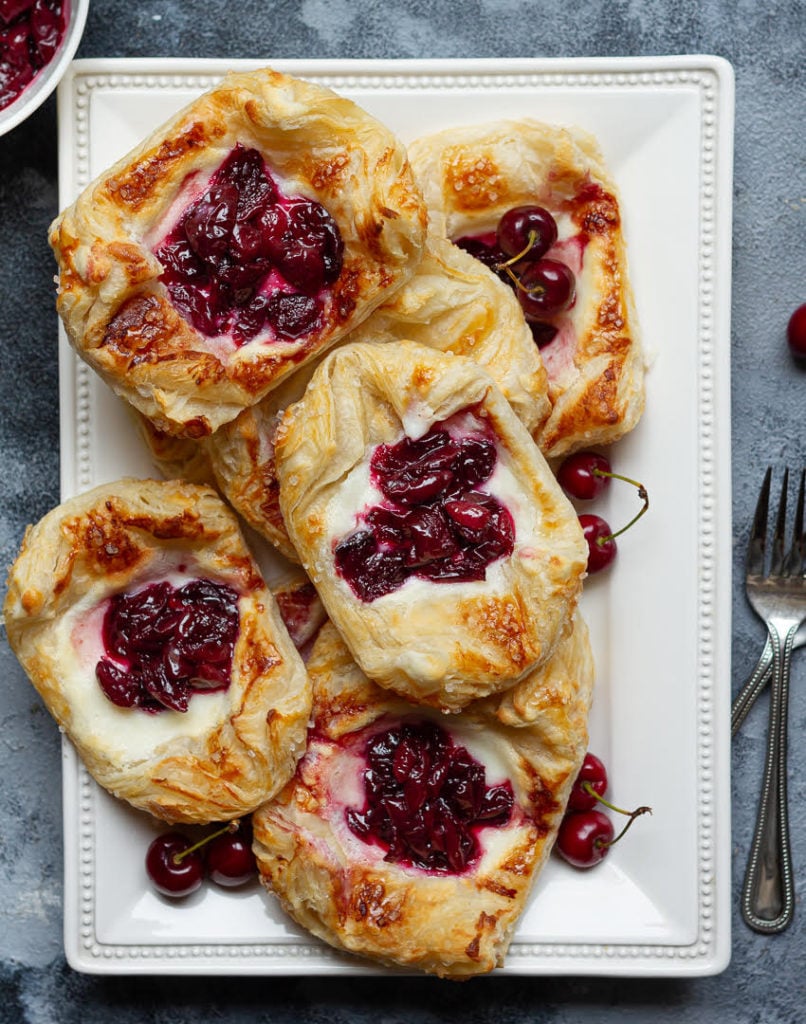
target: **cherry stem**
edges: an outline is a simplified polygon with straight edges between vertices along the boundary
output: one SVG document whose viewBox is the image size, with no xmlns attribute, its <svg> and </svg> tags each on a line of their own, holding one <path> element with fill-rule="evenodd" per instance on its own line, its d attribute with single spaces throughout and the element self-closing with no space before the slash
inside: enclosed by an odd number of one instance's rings
<svg viewBox="0 0 806 1024">
<path fill-rule="evenodd" d="M 645 806 L 641 806 L 632 811 L 625 810 L 616 806 L 595 791 L 592 785 L 588 781 L 584 781 L 581 787 L 584 791 L 611 810 L 621 814 L 627 816 L 629 819 L 621 831 L 615 838 L 608 842 L 596 839 L 594 844 L 597 848 L 608 847 L 614 845 L 619 841 L 628 830 L 636 818 L 647 813 L 652 813 L 651 807 Z"/>
<path fill-rule="evenodd" d="M 537 238 L 537 234 L 533 229 L 529 233 L 526 246 L 518 253 L 507 260 L 500 263 L 496 264 L 496 269 L 505 269 L 511 278 L 517 282 L 516 276 L 510 272 L 508 268 L 523 258 L 530 250 L 534 244 Z"/>
<path fill-rule="evenodd" d="M 595 845 L 610 847 L 614 845 L 624 836 L 631 826 L 636 818 L 646 813 L 652 813 L 652 809 L 647 806 L 642 806 L 637 808 L 629 814 L 629 819 L 622 830 L 614 839 L 606 843 L 597 840 Z"/>
<path fill-rule="evenodd" d="M 239 819 L 234 819 L 216 831 L 205 836 L 195 843 L 186 849 L 173 855 L 172 859 L 175 864 L 180 864 L 185 857 L 201 848 L 213 839 L 226 833 L 232 833 L 236 832 L 239 826 Z"/>
<path fill-rule="evenodd" d="M 517 290 L 524 292 L 529 295 L 543 294 L 546 290 L 545 286 L 538 283 L 529 288 L 523 285 L 519 277 L 513 271 L 509 265 L 511 261 L 507 263 L 497 265 L 504 271 L 514 284 Z M 515 257 L 512 259 L 518 259 L 521 257 Z"/>
<path fill-rule="evenodd" d="M 623 527 L 605 537 L 597 538 L 596 543 L 600 546 L 618 537 L 632 527 L 647 511 L 649 507 L 649 499 L 647 490 L 642 483 L 617 473 L 602 470 L 595 466 L 591 472 L 595 476 L 620 480 L 636 487 L 639 497 L 644 504 L 637 514 Z"/>
</svg>

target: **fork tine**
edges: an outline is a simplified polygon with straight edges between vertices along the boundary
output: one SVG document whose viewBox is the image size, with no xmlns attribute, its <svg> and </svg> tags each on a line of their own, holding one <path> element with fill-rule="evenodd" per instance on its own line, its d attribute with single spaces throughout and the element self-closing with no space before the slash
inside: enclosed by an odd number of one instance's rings
<svg viewBox="0 0 806 1024">
<path fill-rule="evenodd" d="M 748 547 L 746 569 L 747 574 L 760 575 L 764 573 L 764 559 L 766 539 L 768 506 L 772 471 L 770 466 L 766 472 L 759 496 L 751 530 L 750 541 Z"/>
<path fill-rule="evenodd" d="M 770 571 L 770 575 L 776 576 L 784 574 L 784 551 L 786 527 L 786 514 L 789 476 L 788 468 L 785 468 L 784 473 L 772 546 Z"/>
</svg>

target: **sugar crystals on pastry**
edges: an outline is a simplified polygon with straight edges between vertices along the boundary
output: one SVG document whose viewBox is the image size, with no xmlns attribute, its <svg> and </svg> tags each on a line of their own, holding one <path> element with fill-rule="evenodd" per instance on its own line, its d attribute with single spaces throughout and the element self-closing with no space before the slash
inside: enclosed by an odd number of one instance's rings
<svg viewBox="0 0 806 1024">
<path fill-rule="evenodd" d="M 316 371 L 302 399 L 287 410 L 274 439 L 281 508 L 289 535 L 330 616 L 368 677 L 411 698 L 454 711 L 476 698 L 508 687 L 551 655 L 575 609 L 586 564 L 585 546 L 577 517 L 528 433 L 487 374 L 469 359 L 435 351 L 411 341 L 382 344 L 348 344 L 331 353 Z"/>
<path fill-rule="evenodd" d="M 120 394 L 168 433 L 205 436 L 261 397 L 291 371 L 342 337 L 412 273 L 420 258 L 426 214 L 401 145 L 385 127 L 353 103 L 319 86 L 268 70 L 230 75 L 149 136 L 140 146 L 98 177 L 51 226 L 50 240 L 59 264 L 58 308 L 73 348 Z"/>
<path fill-rule="evenodd" d="M 643 364 L 627 262 L 618 191 L 607 170 L 595 139 L 577 128 L 562 128 L 527 119 L 451 128 L 414 141 L 408 151 L 429 209 L 431 230 L 442 233 L 475 254 L 493 270 L 516 287 L 548 374 L 552 413 L 535 436 L 547 457 L 555 457 L 586 446 L 612 443 L 635 426 L 644 408 Z M 536 221 L 531 252 L 518 251 L 502 250 L 497 232 L 503 216 L 536 205 L 554 222 L 544 232 Z"/>
<path fill-rule="evenodd" d="M 64 502 L 27 531 L 21 550 L 10 571 L 4 612 L 8 641 L 37 690 L 99 784 L 133 805 L 167 821 L 201 822 L 227 820 L 250 812 L 288 781 L 304 748 L 311 699 L 309 680 L 273 599 L 243 541 L 235 517 L 211 489 L 184 483 L 126 479 L 90 491 Z"/>
<path fill-rule="evenodd" d="M 593 669 L 586 627 L 580 618 L 561 644 L 562 662 L 551 672 L 553 659 L 521 684 L 520 700 L 529 708 L 541 703 L 551 724 L 545 728 L 511 708 L 506 718 L 496 717 L 496 697 L 479 703 L 452 717 L 413 705 L 370 682 L 354 662 L 332 623 L 321 628 L 308 664 L 314 692 L 313 719 L 308 748 L 290 784 L 253 815 L 254 847 L 263 883 L 298 923 L 336 948 L 381 961 L 456 979 L 490 971 L 502 962 L 533 885 L 553 845 L 570 790 L 585 753 Z"/>
</svg>

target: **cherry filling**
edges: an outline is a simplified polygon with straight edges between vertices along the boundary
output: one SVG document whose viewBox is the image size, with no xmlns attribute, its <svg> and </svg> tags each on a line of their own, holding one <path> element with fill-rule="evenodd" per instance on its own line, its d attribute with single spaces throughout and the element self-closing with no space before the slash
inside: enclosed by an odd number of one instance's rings
<svg viewBox="0 0 806 1024">
<path fill-rule="evenodd" d="M 298 196 L 289 198 L 280 192 L 259 152 L 237 144 L 210 180 L 204 193 L 184 211 L 178 223 L 154 251 L 164 268 L 161 277 L 177 310 L 208 338 L 228 333 L 239 347 L 269 329 L 280 340 L 296 340 L 321 326 L 329 286 L 339 277 L 343 262 L 343 241 L 335 221 L 319 202 Z"/>
<path fill-rule="evenodd" d="M 384 504 L 372 507 L 361 515 L 362 528 L 337 544 L 334 554 L 337 571 L 361 600 L 368 602 L 399 588 L 411 575 L 437 582 L 464 582 L 484 580 L 488 564 L 512 553 L 516 531 L 510 513 L 495 497 L 479 489 L 495 469 L 497 458 L 495 440 L 482 434 L 470 434 L 456 439 L 439 423 L 420 439 L 405 438 L 393 445 L 379 445 L 371 455 L 370 476 L 385 498 Z"/>
<path fill-rule="evenodd" d="M 0 0 L 0 109 L 9 106 L 54 56 L 63 38 L 69 15 L 69 0 Z"/>
<path fill-rule="evenodd" d="M 485 769 L 464 747 L 457 745 L 447 731 L 435 723 L 424 721 L 403 723 L 373 735 L 366 745 L 365 755 L 368 766 L 364 772 L 365 809 L 347 808 L 346 821 L 352 832 L 365 841 L 373 840 L 386 850 L 385 860 L 435 871 L 458 873 L 466 869 L 481 854 L 477 832 L 484 827 L 506 825 L 512 816 L 514 798 L 510 781 L 488 788 Z"/>
<path fill-rule="evenodd" d="M 230 682 L 233 655 L 239 627 L 238 594 L 230 588 L 207 579 L 196 579 L 176 589 L 168 582 L 153 583 L 132 594 L 118 594 L 111 599 L 104 617 L 102 633 L 106 654 L 96 665 L 96 676 L 103 692 L 110 701 L 120 707 L 137 707 L 149 712 L 166 710 L 187 711 L 190 697 L 197 691 L 211 692 L 226 689 Z"/>
</svg>

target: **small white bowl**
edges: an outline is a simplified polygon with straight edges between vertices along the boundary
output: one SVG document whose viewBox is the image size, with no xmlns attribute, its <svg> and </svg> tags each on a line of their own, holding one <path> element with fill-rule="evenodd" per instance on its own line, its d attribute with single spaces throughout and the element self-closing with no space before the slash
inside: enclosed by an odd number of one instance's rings
<svg viewBox="0 0 806 1024">
<path fill-rule="evenodd" d="M 56 87 L 72 59 L 80 42 L 83 33 L 89 6 L 89 0 L 70 0 L 70 17 L 59 47 L 51 61 L 45 65 L 34 79 L 12 103 L 0 111 L 0 135 L 5 134 L 25 119 L 40 106 Z"/>
</svg>

